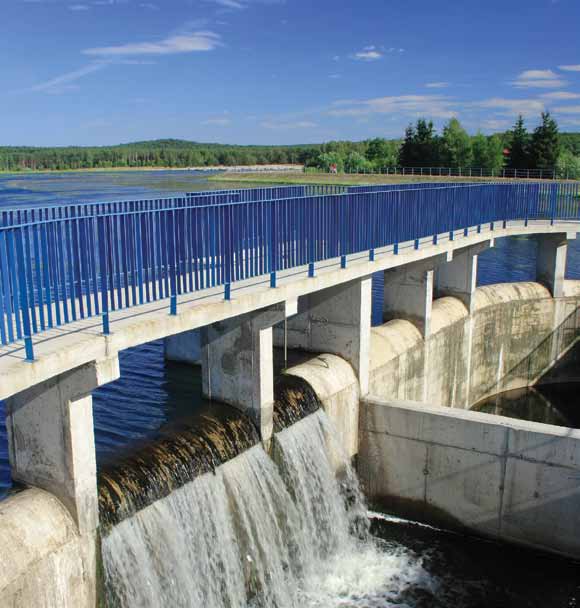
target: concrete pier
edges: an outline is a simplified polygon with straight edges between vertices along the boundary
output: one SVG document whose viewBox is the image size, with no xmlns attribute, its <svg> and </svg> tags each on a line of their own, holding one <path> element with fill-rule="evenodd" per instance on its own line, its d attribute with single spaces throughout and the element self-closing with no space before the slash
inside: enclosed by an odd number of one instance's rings
<svg viewBox="0 0 580 608">
<path fill-rule="evenodd" d="M 192 330 L 190 331 L 168 337 L 164 339 L 164 352 L 166 360 L 193 365 L 201 365 L 202 361 L 202 355 L 201 330 Z"/>
<path fill-rule="evenodd" d="M 98 516 L 95 450 L 91 394 L 94 389 L 119 378 L 118 358 L 111 359 L 84 365 L 21 392 L 6 401 L 10 464 L 13 478 L 18 481 L 47 490 L 58 498 L 69 511 L 81 534 L 89 533 L 98 527 Z"/>
<path fill-rule="evenodd" d="M 575 239 L 576 233 L 559 233 L 555 234 L 541 235 L 536 237 L 538 243 L 536 280 L 547 287 L 555 298 L 564 297 L 564 285 L 568 244 L 568 240 Z"/>
<path fill-rule="evenodd" d="M 287 347 L 312 352 L 339 355 L 351 364 L 359 380 L 361 395 L 368 393 L 370 333 L 371 324 L 372 282 L 371 277 L 364 277 L 350 282 L 310 294 L 299 299 L 298 314 L 287 321 Z M 281 346 L 284 342 L 284 337 L 281 332 L 277 331 L 275 344 Z"/>
<path fill-rule="evenodd" d="M 453 259 L 453 252 L 447 252 L 428 259 L 387 270 L 384 274 L 384 292 L 383 315 L 385 321 L 396 319 L 405 319 L 415 324 L 421 332 L 424 338 L 429 337 L 431 330 L 431 319 L 435 271 L 440 265 L 445 264 Z"/>
<path fill-rule="evenodd" d="M 273 427 L 273 349 L 272 326 L 281 321 L 288 315 L 296 313 L 296 301 L 271 307 L 215 323 L 202 329 L 202 365 L 203 393 L 207 398 L 225 402 L 250 415 L 258 427 L 263 441 L 268 442 L 271 438 Z"/>
<path fill-rule="evenodd" d="M 453 258 L 447 263 L 439 265 L 435 271 L 435 278 L 434 291 L 436 297 L 452 296 L 462 301 L 470 314 L 473 310 L 475 292 L 477 285 L 477 274 L 479 254 L 494 246 L 494 239 L 454 251 Z"/>
</svg>

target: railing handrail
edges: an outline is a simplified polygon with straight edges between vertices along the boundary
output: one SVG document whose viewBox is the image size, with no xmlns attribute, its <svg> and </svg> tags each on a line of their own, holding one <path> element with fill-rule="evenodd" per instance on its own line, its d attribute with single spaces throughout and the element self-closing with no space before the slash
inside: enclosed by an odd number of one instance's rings
<svg viewBox="0 0 580 608">
<path fill-rule="evenodd" d="M 140 209 L 128 211 L 107 212 L 100 215 L 56 217 L 43 220 L 36 220 L 19 224 L 0 225 L 0 231 L 23 228 L 38 225 L 58 223 L 83 220 L 100 217 L 105 218 L 180 211 L 194 209 L 216 209 L 226 207 L 232 207 L 244 205 L 270 205 L 291 200 L 306 200 L 325 199 L 331 197 L 361 197 L 367 195 L 406 193 L 419 191 L 440 190 L 449 190 L 469 187 L 478 188 L 500 185 L 513 186 L 513 185 L 501 183 L 454 184 L 438 185 L 427 188 L 414 188 L 379 190 L 374 190 L 367 192 L 345 192 L 333 194 L 322 194 L 270 199 L 262 199 L 251 201 L 235 201 L 203 205 L 185 205 L 178 207 L 166 207 L 151 209 Z M 186 200 L 184 196 L 176 200 Z M 162 201 L 167 199 L 153 199 Z"/>
<path fill-rule="evenodd" d="M 338 258 L 343 269 L 350 255 L 368 251 L 369 260 L 375 260 L 375 249 L 389 247 L 396 256 L 401 242 L 411 242 L 417 250 L 427 238 L 435 244 L 442 235 L 453 241 L 459 231 L 466 237 L 470 230 L 517 222 L 569 220 L 580 222 L 580 184 L 550 182 L 470 183 L 407 185 L 380 184 L 333 193 L 205 204 L 188 204 L 192 199 L 178 197 L 185 205 L 98 214 L 58 217 L 0 227 L 0 344 L 9 344 L 24 339 L 27 359 L 34 359 L 32 336 L 48 329 L 101 314 L 104 334 L 109 333 L 109 312 L 164 299 L 170 300 L 170 314 L 177 314 L 177 295 L 218 287 L 223 288 L 225 300 L 230 298 L 233 282 L 270 275 L 270 285 L 275 288 L 278 272 L 307 265 L 309 276 L 314 276 L 317 262 Z M 269 192 L 291 194 L 301 190 L 273 189 Z M 259 188 L 248 197 L 261 196 Z"/>
</svg>

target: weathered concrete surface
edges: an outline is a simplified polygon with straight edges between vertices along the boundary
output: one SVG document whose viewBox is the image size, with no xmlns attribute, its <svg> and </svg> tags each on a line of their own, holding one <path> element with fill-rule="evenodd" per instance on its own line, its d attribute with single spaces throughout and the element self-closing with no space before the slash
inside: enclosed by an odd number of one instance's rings
<svg viewBox="0 0 580 608">
<path fill-rule="evenodd" d="M 18 481 L 50 491 L 64 504 L 71 514 L 81 534 L 92 533 L 98 526 L 98 515 L 95 450 L 91 392 L 95 389 L 119 377 L 118 358 L 82 366 L 22 392 L 6 401 L 10 464 L 13 478 Z"/>
<path fill-rule="evenodd" d="M 430 337 L 423 341 L 417 327 L 410 322 L 395 320 L 371 331 L 370 393 L 388 400 L 412 400 L 462 408 L 469 407 L 487 396 L 503 391 L 533 385 L 570 347 L 575 339 L 580 303 L 580 284 L 576 281 L 565 281 L 563 287 L 564 298 L 554 299 L 545 287 L 537 283 L 498 284 L 479 288 L 475 291 L 472 302 L 473 313 L 469 315 L 464 303 L 457 298 L 443 297 L 433 302 Z"/>
<path fill-rule="evenodd" d="M 576 234 L 569 234 L 563 233 L 536 237 L 538 243 L 537 264 L 537 281 L 546 286 L 555 298 L 563 297 L 568 244 L 568 240 L 575 239 Z"/>
<path fill-rule="evenodd" d="M 295 314 L 296 308 L 289 303 L 282 306 L 273 306 L 263 310 L 224 320 L 206 327 L 201 330 L 202 354 L 202 372 L 203 392 L 205 397 L 227 403 L 246 413 L 254 420 L 260 431 L 262 440 L 267 443 L 272 437 L 274 396 L 273 383 L 273 353 L 272 326 L 281 321 L 289 314 Z"/>
<path fill-rule="evenodd" d="M 94 537 L 78 535 L 75 523 L 66 509 L 54 496 L 41 490 L 31 489 L 20 492 L 0 503 L 0 605 L 4 608 L 93 608 L 96 604 L 96 546 Z"/>
<path fill-rule="evenodd" d="M 341 443 L 348 457 L 353 458 L 358 452 L 359 430 L 359 410 L 360 392 L 357 377 L 350 364 L 340 357 L 330 354 L 322 354 L 306 362 L 288 369 L 285 373 L 303 378 L 312 387 L 322 404 L 323 408 L 331 420 L 339 435 Z"/>
<path fill-rule="evenodd" d="M 164 354 L 166 360 L 193 365 L 201 365 L 202 359 L 202 353 L 201 330 L 193 330 L 165 338 L 164 343 Z"/>
<path fill-rule="evenodd" d="M 312 352 L 336 354 L 348 361 L 356 372 L 362 394 L 368 392 L 370 335 L 371 327 L 372 281 L 368 276 L 361 279 L 310 294 L 298 299 L 298 314 L 287 321 L 286 338 L 288 347 Z M 277 346 L 282 346 L 285 339 L 281 329 L 277 333 L 275 341 Z"/>
<path fill-rule="evenodd" d="M 369 396 L 361 402 L 359 474 L 368 498 L 388 508 L 430 523 L 465 527 L 485 535 L 580 559 L 580 431 L 477 413 L 399 401 L 387 402 Z"/>
<path fill-rule="evenodd" d="M 489 248 L 494 246 L 494 239 L 479 244 L 454 251 L 453 258 L 448 263 L 439 265 L 436 269 L 434 292 L 437 297 L 452 296 L 463 302 L 470 315 L 473 310 L 474 300 L 477 283 L 477 270 L 479 254 Z"/>
<path fill-rule="evenodd" d="M 428 337 L 431 332 L 431 321 L 435 270 L 438 266 L 443 265 L 451 261 L 453 256 L 452 251 L 447 253 L 398 268 L 387 270 L 384 274 L 384 294 L 383 315 L 385 320 L 404 319 L 413 322 L 418 328 L 424 337 Z"/>
</svg>

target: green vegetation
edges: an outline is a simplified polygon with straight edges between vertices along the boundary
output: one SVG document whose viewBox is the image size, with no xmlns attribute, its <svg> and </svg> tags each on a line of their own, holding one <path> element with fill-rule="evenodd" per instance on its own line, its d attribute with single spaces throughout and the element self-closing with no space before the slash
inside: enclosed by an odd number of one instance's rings
<svg viewBox="0 0 580 608">
<path fill-rule="evenodd" d="M 315 172 L 306 173 L 295 171 L 297 172 L 268 172 L 219 174 L 209 178 L 211 182 L 222 183 L 235 183 L 237 188 L 243 184 L 250 186 L 254 184 L 286 184 L 290 185 L 303 184 L 363 185 L 370 184 L 404 183 L 433 181 L 435 183 L 448 183 L 454 181 L 470 181 L 476 182 L 488 179 L 477 177 L 450 177 L 446 176 L 440 177 L 400 175 L 370 174 L 335 174 Z"/>
<path fill-rule="evenodd" d="M 559 177 L 580 178 L 580 133 L 558 134 L 557 125 L 549 114 L 542 114 L 542 123 L 531 135 L 527 132 L 523 118 L 519 118 L 511 131 L 490 136 L 479 133 L 470 138 L 457 119 L 452 118 L 439 135 L 431 122 L 421 119 L 414 125 L 408 125 L 403 140 L 390 140 L 379 138 L 357 142 L 333 141 L 327 143 L 291 146 L 241 146 L 199 143 L 176 140 L 160 140 L 102 147 L 69 147 L 47 148 L 25 147 L 0 147 L 0 172 L 68 170 L 89 169 L 93 170 L 154 168 L 170 168 L 281 164 L 299 164 L 327 173 L 334 164 L 339 172 L 356 173 L 382 172 L 393 167 L 473 167 L 497 173 L 502 169 L 557 169 Z"/>
<path fill-rule="evenodd" d="M 339 172 L 362 172 L 375 170 L 383 171 L 397 167 L 410 168 L 475 168 L 499 175 L 502 169 L 557 171 L 560 177 L 578 177 L 578 166 L 580 162 L 580 134 L 559 135 L 557 123 L 548 113 L 542 113 L 541 122 L 530 137 L 526 129 L 523 118 L 519 117 L 512 131 L 487 137 L 480 132 L 471 138 L 456 118 L 451 118 L 440 135 L 436 133 L 432 122 L 421 119 L 407 127 L 404 138 L 397 151 L 393 142 L 374 140 L 360 143 L 363 149 L 343 155 L 339 149 L 319 155 L 314 164 L 319 170 L 327 171 L 332 164 L 336 165 Z M 385 142 L 381 147 L 377 142 Z"/>
<path fill-rule="evenodd" d="M 312 155 L 317 156 L 322 150 L 323 146 L 317 145 L 291 146 L 235 146 L 216 144 L 206 144 L 176 140 L 159 140 L 148 142 L 143 142 L 104 147 L 72 147 L 50 148 L 18 147 L 0 147 L 0 171 L 102 169 L 114 168 L 189 167 L 197 166 L 273 164 L 304 164 Z"/>
</svg>

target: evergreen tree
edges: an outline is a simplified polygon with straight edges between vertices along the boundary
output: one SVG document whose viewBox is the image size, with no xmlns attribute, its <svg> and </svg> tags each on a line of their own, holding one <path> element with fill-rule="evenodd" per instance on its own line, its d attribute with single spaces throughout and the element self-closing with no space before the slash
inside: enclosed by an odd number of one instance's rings
<svg viewBox="0 0 580 608">
<path fill-rule="evenodd" d="M 472 163 L 472 158 L 471 141 L 469 136 L 456 118 L 452 118 L 444 128 L 441 143 L 442 162 L 447 166 L 453 168 L 470 167 Z"/>
<path fill-rule="evenodd" d="M 422 167 L 429 167 L 436 166 L 438 162 L 438 153 L 437 138 L 434 131 L 434 127 L 431 121 L 427 123 L 425 119 L 419 119 L 416 124 L 414 144 L 415 156 L 415 166 Z"/>
<path fill-rule="evenodd" d="M 532 168 L 546 170 L 552 170 L 556 167 L 560 153 L 560 142 L 557 122 L 551 116 L 549 112 L 542 113 L 542 114 L 542 122 L 534 131 L 531 142 L 531 162 Z"/>
<path fill-rule="evenodd" d="M 406 129 L 403 143 L 399 150 L 399 165 L 403 167 L 409 167 L 414 166 L 415 158 L 415 147 L 416 131 L 414 126 L 410 124 Z"/>
<path fill-rule="evenodd" d="M 519 115 L 515 125 L 510 135 L 510 151 L 508 163 L 508 168 L 513 169 L 526 169 L 530 167 L 529 143 L 529 136 L 526 129 L 522 115 Z"/>
</svg>

